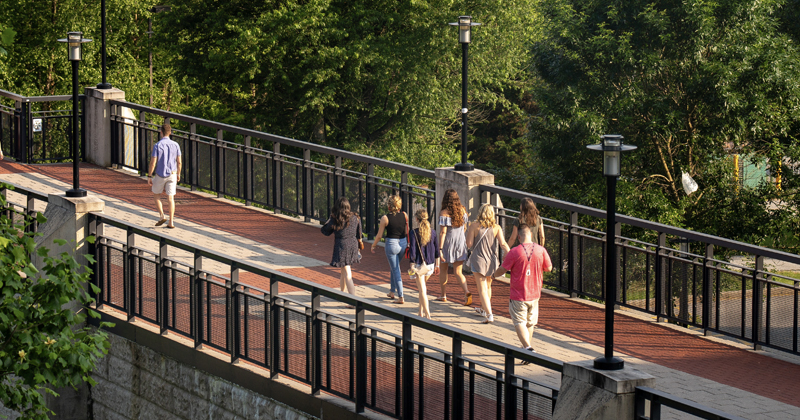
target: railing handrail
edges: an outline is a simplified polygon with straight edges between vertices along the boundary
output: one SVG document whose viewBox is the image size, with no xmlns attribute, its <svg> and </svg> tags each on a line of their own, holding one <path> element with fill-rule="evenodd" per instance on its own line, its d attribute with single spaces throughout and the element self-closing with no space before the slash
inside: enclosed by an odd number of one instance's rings
<svg viewBox="0 0 800 420">
<path fill-rule="evenodd" d="M 501 354 L 511 354 L 518 359 L 527 361 L 543 367 L 561 372 L 563 368 L 563 362 L 546 356 L 533 353 L 513 346 L 435 321 L 411 316 L 406 312 L 391 308 L 385 305 L 374 303 L 367 299 L 348 294 L 286 273 L 257 266 L 236 258 L 222 255 L 215 251 L 178 239 L 132 225 L 128 222 L 102 213 L 91 212 L 98 222 L 126 230 L 140 236 L 161 242 L 169 246 L 192 252 L 198 252 L 202 256 L 224 264 L 233 265 L 242 270 L 268 278 L 274 278 L 283 283 L 309 292 L 315 290 L 322 296 L 355 306 L 371 312 L 452 338 L 457 335 L 462 342 L 470 343 Z"/>
<path fill-rule="evenodd" d="M 727 413 L 689 400 L 672 395 L 668 393 L 644 386 L 639 386 L 635 388 L 636 400 L 642 398 L 657 402 L 663 405 L 680 411 L 689 414 L 706 419 L 721 420 L 745 420 L 744 418 Z M 639 415 L 644 413 L 637 413 L 636 419 L 640 419 Z"/>
<path fill-rule="evenodd" d="M 13 191 L 19 193 L 23 193 L 27 196 L 39 200 L 43 201 L 48 202 L 48 195 L 43 194 L 39 192 L 29 188 L 21 186 L 5 180 L 0 180 L 0 184 L 5 184 L 13 187 Z"/>
<path fill-rule="evenodd" d="M 616 217 L 617 222 L 658 232 L 698 241 L 760 256 L 779 259 L 785 261 L 800 264 L 800 255 L 793 254 L 712 235 L 693 231 L 633 217 L 622 215 L 618 213 Z M 573 211 L 602 219 L 606 219 L 606 211 L 595 208 L 564 201 L 531 193 L 524 192 L 503 187 L 483 185 L 479 187 L 481 192 L 488 192 L 514 198 L 530 198 L 539 203 L 564 210 Z"/>
<path fill-rule="evenodd" d="M 8 98 L 18 102 L 29 102 L 33 103 L 42 102 L 68 101 L 72 99 L 72 95 L 64 95 L 42 96 L 34 96 L 28 97 L 4 90 L 0 89 L 0 96 Z M 79 94 L 79 99 L 84 99 L 86 95 L 82 94 Z"/>
<path fill-rule="evenodd" d="M 167 118 L 173 118 L 183 121 L 226 131 L 244 136 L 248 136 L 278 143 L 284 145 L 306 149 L 316 152 L 323 153 L 361 162 L 375 165 L 431 178 L 436 176 L 434 171 L 410 165 L 402 164 L 382 159 L 330 147 L 253 130 L 178 113 L 150 107 L 130 102 L 119 100 L 111 100 L 110 104 L 129 108 L 161 116 Z M 249 149 L 258 149 L 253 146 Z"/>
</svg>

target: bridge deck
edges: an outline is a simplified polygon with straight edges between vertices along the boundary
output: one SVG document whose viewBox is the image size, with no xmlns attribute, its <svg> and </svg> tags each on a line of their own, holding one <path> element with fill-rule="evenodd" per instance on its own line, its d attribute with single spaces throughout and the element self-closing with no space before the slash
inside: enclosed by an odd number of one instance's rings
<svg viewBox="0 0 800 420">
<path fill-rule="evenodd" d="M 704 337 L 698 332 L 656 322 L 623 310 L 616 313 L 615 349 L 625 358 L 627 365 L 648 372 L 657 378 L 657 388 L 675 395 L 743 417 L 769 419 L 800 418 L 800 358 L 777 351 L 752 351 L 745 345 L 722 337 Z M 338 287 L 338 269 L 328 266 L 334 239 L 321 235 L 318 226 L 204 194 L 180 190 L 177 195 L 176 230 L 152 227 L 158 216 L 146 180 L 128 173 L 84 164 L 81 169 L 81 186 L 106 201 L 106 213 L 139 226 L 155 229 L 162 233 L 331 287 Z M 564 361 L 592 359 L 603 353 L 603 311 L 598 305 L 548 292 L 542 299 L 539 327 L 533 340 L 539 353 Z M 433 319 L 514 345 L 518 342 L 508 315 L 508 285 L 498 281 L 494 283 L 492 304 L 496 321 L 494 325 L 482 325 L 471 309 L 461 305 L 464 298 L 452 273 L 448 285 L 449 303 L 430 302 Z M 0 163 L 0 179 L 47 193 L 59 193 L 68 189 L 72 179 L 71 164 L 31 166 L 4 161 Z M 352 267 L 359 295 L 388 304 L 388 267 L 383 251 L 373 254 L 365 253 L 361 264 Z M 401 308 L 413 315 L 418 308 L 416 286 L 403 274 L 407 300 Z M 530 375 L 553 386 L 559 386 L 560 379 L 551 372 L 520 366 L 518 372 L 530 369 Z M 441 348 L 449 347 L 432 335 L 414 336 L 416 340 Z M 342 305 L 327 301 L 325 309 L 335 313 L 351 315 Z M 438 278 L 433 278 L 428 283 L 428 296 L 438 295 Z M 502 360 L 493 360 L 489 355 L 471 354 L 501 368 Z M 203 267 L 225 275 L 228 267 Z M 387 331 L 399 333 L 399 325 L 386 325 Z M 469 277 L 470 286 L 476 297 L 474 281 Z M 188 261 L 190 256 L 175 255 Z"/>
</svg>

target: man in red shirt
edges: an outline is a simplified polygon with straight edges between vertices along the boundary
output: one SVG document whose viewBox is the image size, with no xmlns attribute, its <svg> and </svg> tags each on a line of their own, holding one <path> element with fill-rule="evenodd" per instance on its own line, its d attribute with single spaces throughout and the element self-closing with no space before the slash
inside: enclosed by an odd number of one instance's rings
<svg viewBox="0 0 800 420">
<path fill-rule="evenodd" d="M 552 270 L 552 263 L 549 255 L 545 248 L 532 242 L 532 235 L 529 225 L 521 224 L 518 228 L 520 244 L 512 249 L 505 258 L 502 265 L 494 273 L 495 277 L 504 275 L 507 271 L 511 273 L 509 313 L 523 347 L 533 352 L 531 341 L 535 326 L 538 321 L 538 302 L 540 298 L 543 281 L 543 272 Z"/>
</svg>

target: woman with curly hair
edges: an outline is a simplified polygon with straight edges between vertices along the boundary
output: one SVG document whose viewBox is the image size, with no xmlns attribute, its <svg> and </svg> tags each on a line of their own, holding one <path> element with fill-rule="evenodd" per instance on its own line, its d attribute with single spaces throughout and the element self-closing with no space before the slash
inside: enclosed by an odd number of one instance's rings
<svg viewBox="0 0 800 420">
<path fill-rule="evenodd" d="M 465 226 L 468 221 L 467 211 L 461 203 L 457 192 L 452 189 L 447 189 L 444 194 L 439 215 L 439 247 L 441 260 L 446 266 L 440 270 L 440 284 L 442 295 L 437 301 L 447 302 L 446 285 L 448 278 L 448 264 L 453 264 L 454 273 L 457 277 L 465 294 L 464 306 L 470 306 L 472 302 L 472 296 L 466 283 L 466 279 L 462 273 L 462 266 L 467 257 L 467 250 L 465 236 Z"/>
<path fill-rule="evenodd" d="M 436 232 L 432 230 L 428 218 L 427 210 L 420 209 L 414 214 L 419 227 L 411 232 L 409 236 L 409 254 L 419 293 L 419 309 L 418 316 L 431 319 L 425 280 L 429 277 L 439 272 L 439 250 L 437 246 L 437 237 Z"/>
<path fill-rule="evenodd" d="M 487 203 L 480 206 L 478 220 L 470 225 L 466 235 L 466 247 L 473 249 L 468 261 L 476 281 L 481 304 L 481 308 L 476 308 L 476 312 L 485 318 L 482 323 L 490 323 L 494 322 L 491 304 L 491 288 L 492 276 L 499 266 L 498 251 L 498 244 L 506 253 L 511 249 L 505 241 L 502 228 L 496 224 L 494 207 Z"/>
<path fill-rule="evenodd" d="M 545 235 L 543 223 L 538 210 L 533 200 L 526 197 L 521 200 L 520 209 L 520 213 L 518 219 L 514 221 L 514 224 L 508 244 L 513 247 L 518 238 L 518 227 L 522 224 L 529 225 L 532 235 L 532 242 L 544 246 L 545 242 Z"/>
<path fill-rule="evenodd" d="M 349 202 L 346 197 L 340 197 L 335 203 L 329 219 L 321 228 L 321 232 L 326 236 L 334 234 L 335 238 L 332 260 L 330 266 L 341 267 L 340 276 L 340 290 L 355 295 L 355 289 L 350 266 L 355 263 L 359 263 L 361 258 L 359 250 L 359 243 L 362 237 L 362 231 L 360 218 L 352 212 Z"/>
</svg>

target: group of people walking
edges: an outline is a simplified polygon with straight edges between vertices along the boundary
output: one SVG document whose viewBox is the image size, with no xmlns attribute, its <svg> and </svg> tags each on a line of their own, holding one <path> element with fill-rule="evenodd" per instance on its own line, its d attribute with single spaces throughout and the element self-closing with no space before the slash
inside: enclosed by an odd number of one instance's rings
<svg viewBox="0 0 800 420">
<path fill-rule="evenodd" d="M 494 322 L 492 306 L 492 280 L 510 271 L 510 295 L 509 312 L 523 346 L 530 347 L 530 338 L 538 319 L 538 301 L 541 295 L 543 273 L 552 269 L 552 263 L 544 246 L 545 236 L 542 220 L 534 202 L 528 198 L 522 199 L 519 218 L 515 220 L 509 241 L 505 240 L 503 229 L 497 224 L 494 206 L 485 203 L 480 207 L 476 220 L 470 224 L 468 214 L 455 190 L 450 189 L 445 192 L 441 205 L 438 222 L 438 233 L 431 228 L 428 213 L 422 208 L 413 214 L 417 227 L 412 229 L 408 214 L 402 211 L 402 199 L 394 194 L 387 199 L 387 214 L 380 218 L 377 234 L 369 249 L 374 254 L 385 232 L 385 252 L 390 268 L 390 290 L 387 297 L 397 304 L 405 304 L 400 264 L 403 254 L 410 259 L 409 275 L 416 283 L 419 293 L 419 316 L 431 319 L 431 314 L 427 295 L 426 280 L 438 274 L 441 293 L 436 301 L 447 302 L 448 265 L 453 265 L 453 271 L 465 295 L 464 306 L 472 306 L 472 295 L 462 270 L 465 263 L 469 266 L 475 279 L 480 305 L 474 309 L 486 324 Z M 350 265 L 361 261 L 360 249 L 364 249 L 360 218 L 351 212 L 348 200 L 342 196 L 336 202 L 329 219 L 321 229 L 324 235 L 336 234 L 331 266 L 341 267 L 340 290 L 355 294 Z M 500 248 L 507 253 L 501 266 L 499 256 Z M 518 241 L 518 246 L 511 248 Z"/>
</svg>

